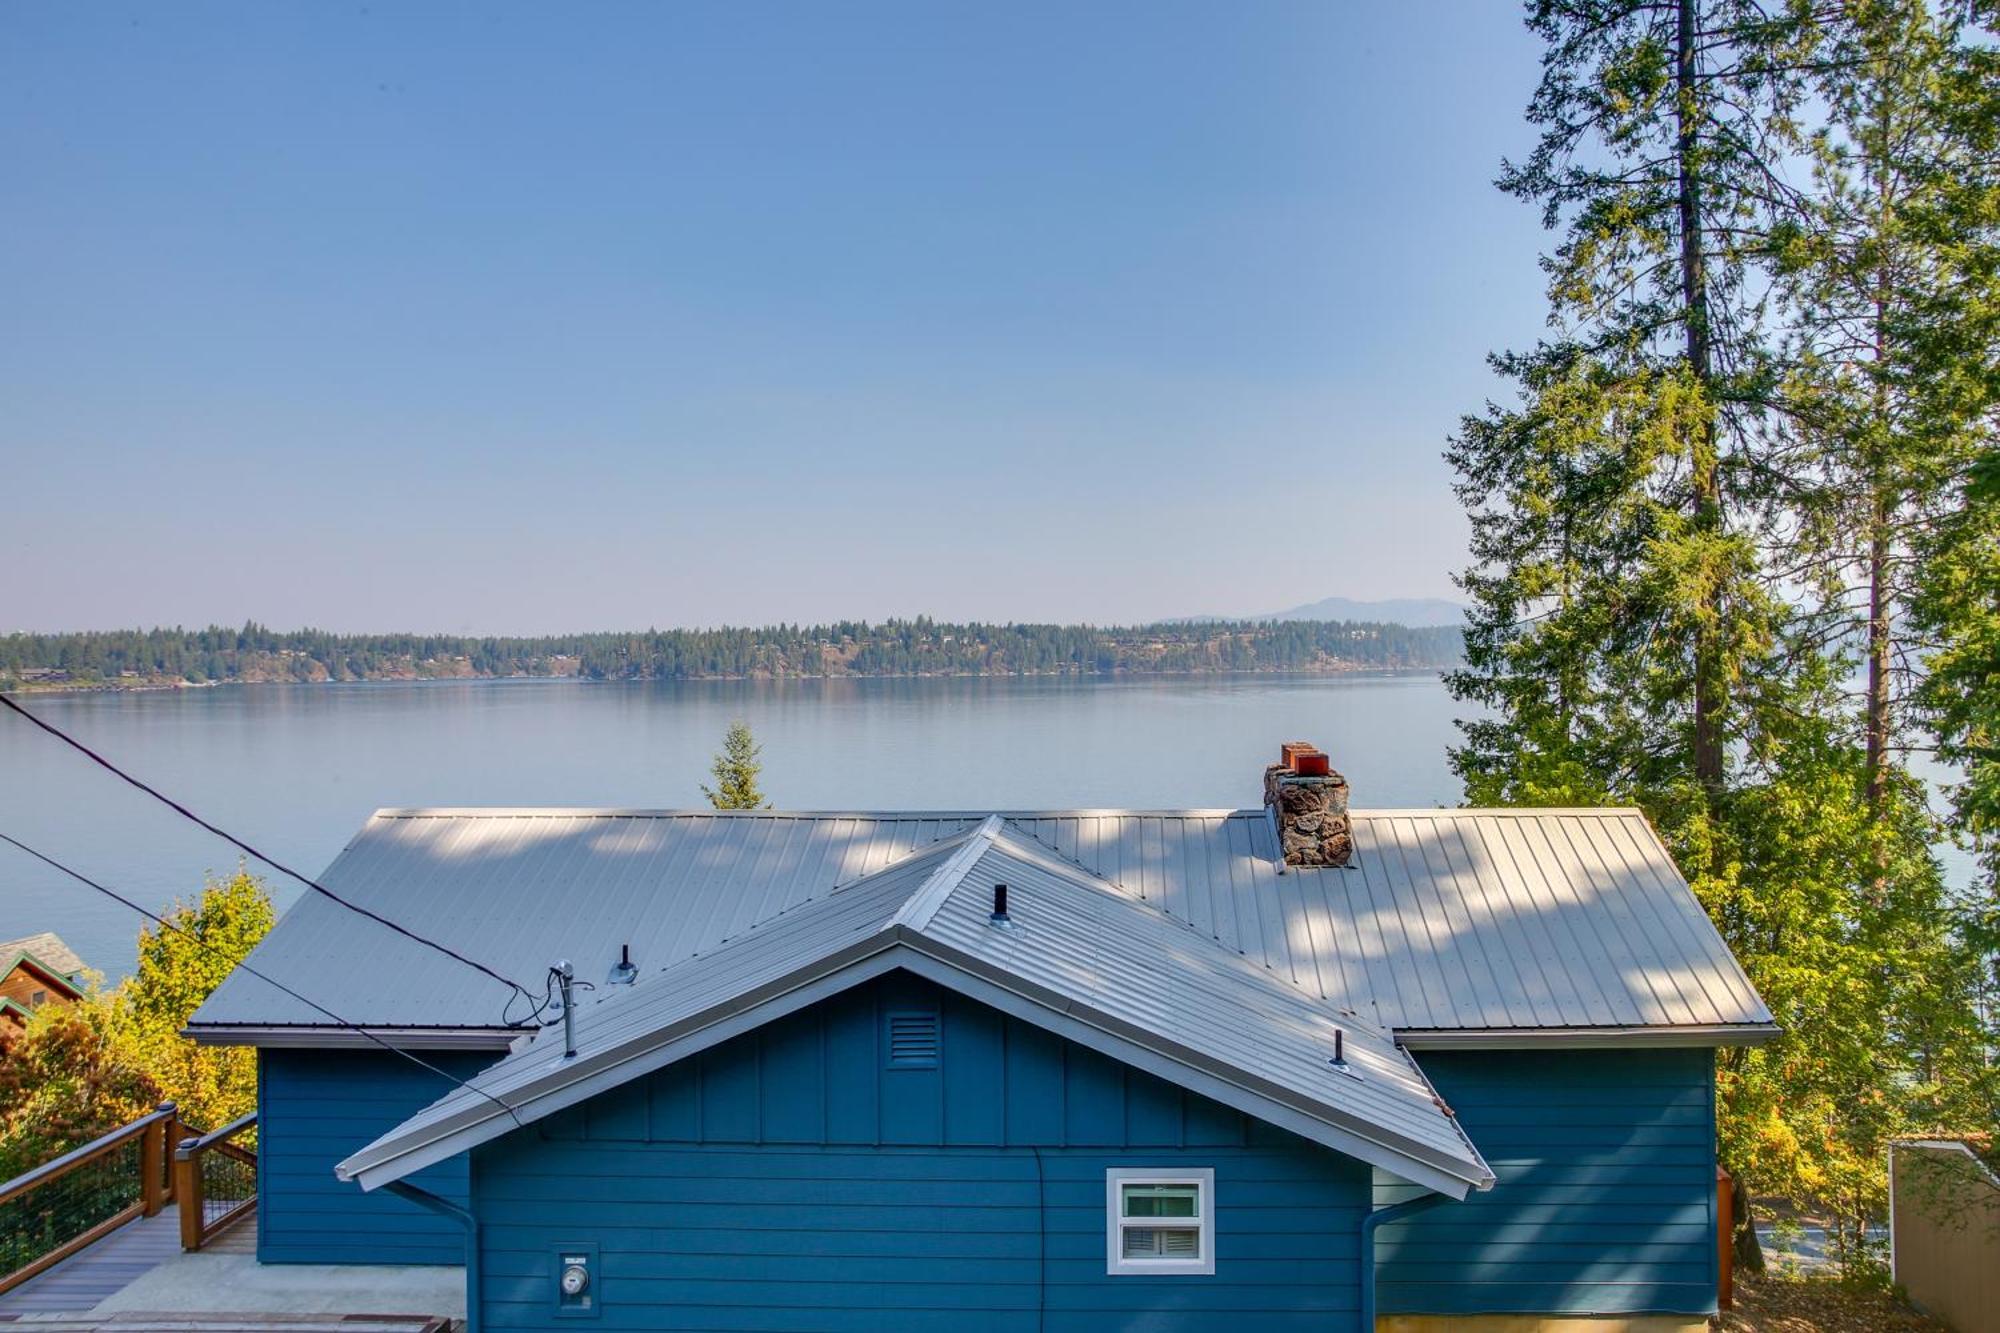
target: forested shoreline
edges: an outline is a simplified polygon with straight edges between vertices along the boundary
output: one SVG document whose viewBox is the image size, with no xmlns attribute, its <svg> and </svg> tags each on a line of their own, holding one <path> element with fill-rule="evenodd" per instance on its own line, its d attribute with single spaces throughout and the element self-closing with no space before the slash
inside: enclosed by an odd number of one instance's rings
<svg viewBox="0 0 2000 1333">
<path fill-rule="evenodd" d="M 206 684 L 538 677 L 625 680 L 955 675 L 1066 675 L 1444 669 L 1461 661 L 1462 636 L 1458 628 L 1318 621 L 1167 623 L 1122 627 L 1040 624 L 945 623 L 923 617 L 889 621 L 517 637 L 387 634 L 347 635 L 310 630 L 278 631 L 260 626 L 0 635 L 0 688 L 132 688 Z"/>
</svg>

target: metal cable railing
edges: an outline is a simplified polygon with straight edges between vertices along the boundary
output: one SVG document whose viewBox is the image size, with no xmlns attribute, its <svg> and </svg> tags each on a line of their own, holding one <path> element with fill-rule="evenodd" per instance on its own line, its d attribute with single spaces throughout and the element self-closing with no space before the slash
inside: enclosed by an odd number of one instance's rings
<svg viewBox="0 0 2000 1333">
<path fill-rule="evenodd" d="M 258 1117 L 254 1112 L 203 1136 L 183 1140 L 175 1151 L 176 1192 L 179 1197 L 182 1247 L 186 1250 L 198 1250 L 220 1231 L 252 1213 L 257 1203 L 257 1158 L 254 1145 Z"/>
<path fill-rule="evenodd" d="M 177 1114 L 170 1102 L 146 1115 L 0 1186 L 0 1292 L 13 1288 L 130 1220 L 158 1213 L 173 1196 L 165 1147 L 176 1134 Z"/>
</svg>

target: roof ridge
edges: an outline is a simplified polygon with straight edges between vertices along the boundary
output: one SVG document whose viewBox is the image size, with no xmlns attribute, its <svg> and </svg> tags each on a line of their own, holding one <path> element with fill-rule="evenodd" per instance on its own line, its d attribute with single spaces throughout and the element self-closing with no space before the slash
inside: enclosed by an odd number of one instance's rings
<svg viewBox="0 0 2000 1333">
<path fill-rule="evenodd" d="M 1004 826 L 1003 818 L 995 814 L 987 817 L 976 830 L 967 835 L 963 844 L 915 890 L 891 919 L 890 925 L 922 930 L 930 921 L 971 869 L 993 845 Z"/>
<path fill-rule="evenodd" d="M 1196 937 L 1212 947 L 1225 965 L 1292 987 L 1305 1002 L 1324 1009 L 1331 1017 L 1351 1020 L 1393 1040 L 1393 1028 L 1362 1014 L 1353 1006 L 1345 1006 L 1275 968 L 1258 963 L 1181 916 L 1089 866 L 1055 850 L 1035 834 L 1006 821 L 1003 835 L 1016 834 L 1007 838 L 1007 848 L 1021 847 L 1049 868 L 1072 878 L 1079 872 L 1095 886 L 1099 884 L 1113 891 L 1107 900 L 1118 907 L 1133 909 L 1157 921 Z M 977 857 L 964 868 L 968 871 Z"/>
<path fill-rule="evenodd" d="M 788 820 L 861 819 L 901 822 L 977 820 L 996 814 L 1009 821 L 1074 818 L 1262 818 L 1265 807 L 1215 807 L 1159 808 L 1093 807 L 1006 809 L 873 809 L 717 810 L 708 808 L 451 806 L 381 807 L 372 812 L 370 820 L 435 818 L 444 819 L 611 818 L 651 819 Z M 1623 804 L 1598 806 L 1480 806 L 1350 807 L 1352 818 L 1466 817 L 1629 816 L 1643 813 L 1638 806 Z"/>
</svg>

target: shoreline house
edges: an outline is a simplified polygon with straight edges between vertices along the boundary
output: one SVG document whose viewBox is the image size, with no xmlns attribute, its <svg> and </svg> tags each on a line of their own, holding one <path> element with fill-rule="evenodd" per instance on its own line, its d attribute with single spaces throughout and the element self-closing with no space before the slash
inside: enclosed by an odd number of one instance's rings
<svg viewBox="0 0 2000 1333">
<path fill-rule="evenodd" d="M 56 933 L 43 932 L 18 939 L 0 942 L 0 1037 L 12 1037 L 20 1032 L 33 1012 L 47 1004 L 71 1002 L 82 997 L 86 983 L 86 964 Z"/>
<path fill-rule="evenodd" d="M 1771 1018 L 1645 821 L 1635 810 L 1347 810 L 1345 783 L 1310 746 L 1288 745 L 1253 810 L 888 813 L 381 810 L 323 877 L 331 891 L 536 989 L 537 1001 L 316 894 L 295 905 L 251 957 L 260 972 L 370 1030 L 349 1031 L 243 970 L 228 978 L 189 1024 L 198 1040 L 260 1047 L 259 1256 L 265 1262 L 464 1263 L 474 1327 L 796 1330 L 1441 1329 L 1697 1330 L 1715 1306 L 1717 1270 L 1713 1052 L 1775 1035 Z M 550 966 L 560 959 L 573 973 L 566 1007 Z"/>
</svg>

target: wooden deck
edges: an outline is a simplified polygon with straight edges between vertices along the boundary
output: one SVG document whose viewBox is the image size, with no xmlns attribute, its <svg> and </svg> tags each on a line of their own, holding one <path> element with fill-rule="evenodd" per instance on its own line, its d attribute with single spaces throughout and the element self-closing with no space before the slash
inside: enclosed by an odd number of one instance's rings
<svg viewBox="0 0 2000 1333">
<path fill-rule="evenodd" d="M 0 1320 L 29 1314 L 86 1311 L 152 1269 L 181 1253 L 177 1215 L 167 1212 L 130 1223 L 11 1291 L 0 1293 Z"/>
<path fill-rule="evenodd" d="M 452 1321 L 421 1316 L 204 1314 L 198 1313 L 120 1313 L 97 1315 L 82 1313 L 25 1315 L 9 1326 L 38 1333 L 175 1333 L 446 1333 Z M 15 1317 L 0 1316 L 0 1324 Z"/>
</svg>

